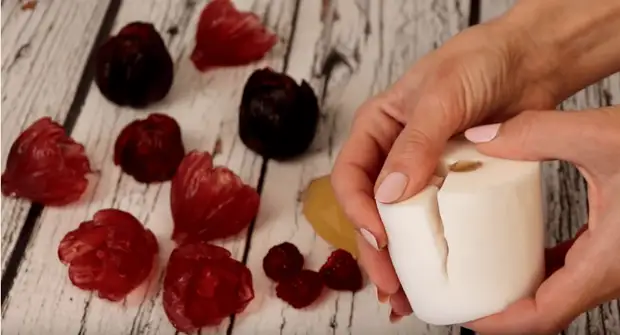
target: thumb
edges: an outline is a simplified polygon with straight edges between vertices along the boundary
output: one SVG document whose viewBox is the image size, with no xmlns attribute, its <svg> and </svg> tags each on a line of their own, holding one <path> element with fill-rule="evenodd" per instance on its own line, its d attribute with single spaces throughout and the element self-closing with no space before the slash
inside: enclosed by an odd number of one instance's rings
<svg viewBox="0 0 620 335">
<path fill-rule="evenodd" d="M 524 160 L 548 160 L 557 159 L 567 161 L 587 169 L 587 166 L 611 158 L 609 153 L 620 151 L 620 141 L 618 141 L 618 129 L 620 129 L 620 107 L 615 107 L 578 111 L 530 111 L 524 112 L 501 124 L 484 125 L 466 130 L 465 137 L 471 141 L 478 144 L 478 151 L 492 156 L 509 159 Z"/>
<path fill-rule="evenodd" d="M 375 188 L 375 199 L 383 203 L 391 203 L 409 198 L 414 195 L 427 185 L 435 170 L 440 156 L 449 138 L 454 134 L 456 127 L 452 126 L 455 113 L 451 113 L 438 103 L 440 99 L 426 99 L 420 101 L 407 120 L 406 125 L 396 139 L 388 154 L 382 169 L 378 176 Z"/>
</svg>

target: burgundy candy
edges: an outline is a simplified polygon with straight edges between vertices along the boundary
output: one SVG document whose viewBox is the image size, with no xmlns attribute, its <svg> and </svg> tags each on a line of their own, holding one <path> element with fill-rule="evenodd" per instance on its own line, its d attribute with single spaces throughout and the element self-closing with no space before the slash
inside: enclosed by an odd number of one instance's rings
<svg viewBox="0 0 620 335">
<path fill-rule="evenodd" d="M 172 179 L 185 154 L 185 150 L 182 140 L 180 127 L 174 119 L 166 115 L 153 113 L 143 120 L 136 120 L 127 125 L 121 132 L 116 140 L 114 152 L 114 165 L 120 165 L 124 172 L 134 177 L 138 182 L 149 183 L 166 181 Z"/>
<path fill-rule="evenodd" d="M 315 136 L 320 115 L 317 99 L 311 87 L 304 81 L 299 85 L 290 77 L 283 73 L 278 73 L 269 68 L 258 69 L 250 76 L 245 84 L 239 110 L 239 137 L 248 148 L 262 156 L 278 160 L 286 160 L 299 156 L 309 148 Z"/>
<path fill-rule="evenodd" d="M 174 72 L 172 59 L 161 36 L 151 23 L 141 22 L 132 22 L 123 27 L 117 35 L 109 38 L 97 51 L 95 81 L 101 92 L 108 100 L 118 105 L 136 108 L 142 108 L 148 105 L 161 100 L 167 95 L 172 85 Z"/>
</svg>

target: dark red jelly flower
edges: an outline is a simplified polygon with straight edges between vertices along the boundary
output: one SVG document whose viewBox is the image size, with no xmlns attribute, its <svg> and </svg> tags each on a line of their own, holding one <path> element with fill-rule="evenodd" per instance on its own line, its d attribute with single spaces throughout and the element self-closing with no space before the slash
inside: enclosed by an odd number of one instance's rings
<svg viewBox="0 0 620 335">
<path fill-rule="evenodd" d="M 313 141 L 317 128 L 319 117 L 318 101 L 311 87 L 303 80 L 300 86 L 291 78 L 285 74 L 275 72 L 269 68 L 263 68 L 255 71 L 248 79 L 245 85 L 240 106 L 239 123 L 239 134 L 242 141 L 249 149 L 265 157 L 280 160 L 292 158 L 301 154 L 307 150 Z"/>
<path fill-rule="evenodd" d="M 323 283 L 321 277 L 317 272 L 306 269 L 302 270 L 294 276 L 280 281 L 276 287 L 276 293 L 278 297 L 289 304 L 296 309 L 300 309 L 308 306 L 318 299 L 322 292 L 323 288 Z"/>
<path fill-rule="evenodd" d="M 197 28 L 195 47 L 191 55 L 191 59 L 197 69 L 203 72 L 212 67 L 244 65 L 261 59 L 277 43 L 277 36 L 267 30 L 256 15 L 250 12 L 239 12 L 230 0 L 213 0 L 206 5 L 201 14 Z"/>
<path fill-rule="evenodd" d="M 184 157 L 171 183 L 171 210 L 174 222 L 174 229 L 172 238 L 179 244 L 191 240 L 209 241 L 214 239 L 230 237 L 240 232 L 247 227 L 257 214 L 259 206 L 259 196 L 255 189 L 245 184 L 234 172 L 223 166 L 214 167 L 210 153 L 193 151 Z"/>
<path fill-rule="evenodd" d="M 214 326 L 220 324 L 223 319 L 233 314 L 241 313 L 254 297 L 252 274 L 246 266 L 232 258 L 230 252 L 223 248 L 203 242 L 197 242 L 182 245 L 174 249 L 170 257 L 167 267 L 164 281 L 163 304 L 165 312 L 169 320 L 178 331 L 188 333 L 206 326 Z"/>
<path fill-rule="evenodd" d="M 106 98 L 117 105 L 141 108 L 161 100 L 168 94 L 173 82 L 173 61 L 161 36 L 151 23 L 133 22 L 125 26 L 117 35 L 110 38 L 100 47 L 97 53 L 95 81 L 101 92 Z"/>
<path fill-rule="evenodd" d="M 362 287 L 363 281 L 361 271 L 357 262 L 350 253 L 342 249 L 338 249 L 333 251 L 324 265 L 320 268 L 319 272 L 326 286 L 334 290 L 343 291 L 349 291 L 358 292 Z"/>
<path fill-rule="evenodd" d="M 120 165 L 123 171 L 132 176 L 139 182 L 147 183 L 171 180 L 185 154 L 180 127 L 174 119 L 166 115 L 153 113 L 144 120 L 136 120 L 127 125 L 121 132 L 115 143 L 114 160 L 115 165 Z"/>
<path fill-rule="evenodd" d="M 267 276 L 276 282 L 297 274 L 302 270 L 304 263 L 304 257 L 293 243 L 285 242 L 271 247 L 263 260 L 263 268 Z"/>
<path fill-rule="evenodd" d="M 43 117 L 35 122 L 22 132 L 12 145 L 9 152 L 5 170 L 1 177 L 1 185 L 2 195 L 25 198 L 44 205 L 57 206 L 65 205 L 77 201 L 87 188 L 88 182 L 85 175 L 91 171 L 90 165 L 83 146 L 67 136 L 62 126 L 47 117 Z"/>
<path fill-rule="evenodd" d="M 68 233 L 62 240 L 58 248 L 58 256 L 61 262 L 68 265 L 69 278 L 74 285 L 84 290 L 93 291 L 98 291 L 99 297 L 112 301 L 120 301 L 147 279 L 153 268 L 158 249 L 157 241 L 153 233 L 145 228 L 135 217 L 128 213 L 117 209 L 105 209 L 97 212 L 91 221 L 82 222 L 78 228 Z"/>
</svg>

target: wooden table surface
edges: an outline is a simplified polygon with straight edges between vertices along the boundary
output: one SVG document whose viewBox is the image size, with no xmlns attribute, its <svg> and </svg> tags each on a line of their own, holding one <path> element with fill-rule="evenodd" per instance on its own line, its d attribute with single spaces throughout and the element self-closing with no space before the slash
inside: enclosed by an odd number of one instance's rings
<svg viewBox="0 0 620 335">
<path fill-rule="evenodd" d="M 460 327 L 433 327 L 409 317 L 394 325 L 388 321 L 389 307 L 378 304 L 372 284 L 359 293 L 330 293 L 310 310 L 293 310 L 274 296 L 273 286 L 262 273 L 261 261 L 269 247 L 286 239 L 298 245 L 311 268 L 318 268 L 331 251 L 325 242 L 317 237 L 301 213 L 297 195 L 311 179 L 329 173 L 337 153 L 347 133 L 354 111 L 364 100 L 396 80 L 410 64 L 467 26 L 497 16 L 510 7 L 512 1 L 490 0 L 333 0 L 325 18 L 321 19 L 321 0 L 236 0 L 239 9 L 252 9 L 282 40 L 263 61 L 247 66 L 199 73 L 189 61 L 197 18 L 207 0 L 39 0 L 34 9 L 23 9 L 20 0 L 2 0 L 2 169 L 10 146 L 22 129 L 45 114 L 64 124 L 74 138 L 83 144 L 97 174 L 81 202 L 62 208 L 46 208 L 21 200 L 2 198 L 2 334 L 172 334 L 176 333 L 164 314 L 159 291 L 125 306 L 108 303 L 70 285 L 66 269 L 55 256 L 60 239 L 100 208 L 115 207 L 131 212 L 159 237 L 165 260 L 170 250 L 169 183 L 146 185 L 137 183 L 113 165 L 111 154 L 116 135 L 131 120 L 144 117 L 145 113 L 115 106 L 104 99 L 93 82 L 93 47 L 128 22 L 136 20 L 150 21 L 161 31 L 175 62 L 175 83 L 167 99 L 147 110 L 171 114 L 181 124 L 187 149 L 211 150 L 221 142 L 221 153 L 216 156 L 216 163 L 228 166 L 260 191 L 262 204 L 254 228 L 239 238 L 221 242 L 237 259 L 245 261 L 254 274 L 256 298 L 244 313 L 214 328 L 202 330 L 202 334 L 460 334 Z M 321 100 L 324 117 L 310 153 L 296 162 L 282 163 L 264 160 L 246 149 L 237 136 L 237 108 L 243 84 L 254 68 L 268 66 L 285 71 L 297 80 L 308 79 Z M 545 185 L 548 204 L 548 241 L 550 245 L 572 236 L 587 216 L 586 186 L 574 168 L 560 162 L 545 165 Z M 563 333 L 567 334 L 620 334 L 620 304 L 616 300 L 582 315 Z M 593 107 L 620 103 L 620 80 L 617 74 L 580 92 L 562 104 L 565 109 Z"/>
</svg>

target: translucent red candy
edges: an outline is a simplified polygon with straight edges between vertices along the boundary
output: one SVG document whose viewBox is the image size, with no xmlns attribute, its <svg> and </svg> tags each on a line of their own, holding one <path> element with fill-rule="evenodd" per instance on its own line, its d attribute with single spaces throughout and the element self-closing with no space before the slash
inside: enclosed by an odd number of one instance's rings
<svg viewBox="0 0 620 335">
<path fill-rule="evenodd" d="M 172 179 L 185 154 L 180 127 L 174 119 L 166 115 L 154 113 L 143 120 L 136 120 L 127 125 L 121 132 L 116 140 L 114 154 L 114 163 L 121 166 L 122 170 L 133 177 L 136 181 L 146 183 L 166 181 Z"/>
<path fill-rule="evenodd" d="M 97 212 L 91 221 L 82 222 L 78 228 L 68 233 L 62 240 L 58 248 L 58 256 L 61 262 L 68 265 L 69 278 L 74 285 L 84 290 L 98 291 L 99 297 L 112 301 L 121 300 L 142 283 L 151 273 L 158 250 L 157 240 L 151 231 L 144 228 L 142 224 L 133 216 L 126 212 L 115 209 L 105 209 Z"/>
<path fill-rule="evenodd" d="M 294 276 L 302 270 L 304 263 L 304 258 L 296 246 L 289 242 L 285 242 L 270 248 L 263 260 L 263 268 L 266 275 L 276 282 L 286 278 Z"/>
<path fill-rule="evenodd" d="M 212 156 L 206 152 L 192 151 L 183 159 L 171 183 L 171 210 L 174 222 L 173 239 L 179 244 L 189 241 L 206 241 L 233 236 L 246 228 L 256 215 L 259 207 L 259 196 L 255 189 L 243 183 L 243 181 L 229 169 L 221 166 L 213 167 Z"/>
<path fill-rule="evenodd" d="M 205 71 L 211 67 L 243 65 L 261 59 L 277 43 L 277 36 L 266 29 L 262 24 L 258 16 L 250 12 L 241 12 L 236 9 L 230 0 L 213 0 L 206 5 L 201 14 L 196 33 L 196 44 L 190 58 L 198 70 Z"/>
<path fill-rule="evenodd" d="M 296 309 L 300 309 L 308 306 L 319 298 L 323 289 L 323 283 L 321 277 L 317 272 L 305 269 L 299 272 L 294 276 L 281 281 L 280 281 L 276 287 L 276 295 L 281 299 L 289 304 Z"/>
<path fill-rule="evenodd" d="M 83 146 L 67 136 L 63 127 L 46 116 L 36 121 L 23 132 L 12 145 L 8 157 L 5 170 L 1 177 L 1 185 L 2 195 L 25 198 L 46 205 L 65 205 L 77 201 L 87 188 L 88 182 L 85 175 L 91 171 L 89 162 Z"/>
<path fill-rule="evenodd" d="M 361 271 L 357 262 L 350 253 L 342 249 L 338 249 L 333 251 L 324 265 L 320 268 L 319 272 L 326 286 L 334 290 L 343 291 L 359 291 L 362 287 L 363 281 Z"/>
<path fill-rule="evenodd" d="M 220 324 L 223 319 L 233 314 L 242 313 L 254 296 L 252 274 L 246 266 L 232 258 L 230 252 L 223 248 L 203 242 L 196 242 L 182 245 L 174 249 L 170 257 L 164 280 L 163 303 L 165 312 L 169 320 L 178 331 L 188 333 L 206 326 L 214 326 Z"/>
</svg>

